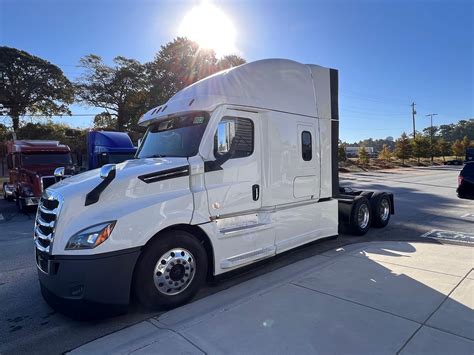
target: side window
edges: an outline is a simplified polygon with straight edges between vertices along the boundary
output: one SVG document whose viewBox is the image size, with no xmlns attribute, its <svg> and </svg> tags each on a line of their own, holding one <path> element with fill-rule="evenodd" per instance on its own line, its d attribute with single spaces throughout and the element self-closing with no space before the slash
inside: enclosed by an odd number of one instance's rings
<svg viewBox="0 0 474 355">
<path fill-rule="evenodd" d="M 303 131 L 301 135 L 302 151 L 302 157 L 304 161 L 311 161 L 312 159 L 312 140 L 311 133 L 308 131 Z"/>
<path fill-rule="evenodd" d="M 214 154 L 216 158 L 222 158 L 229 159 L 247 157 L 253 154 L 254 146 L 254 125 L 251 119 L 236 117 L 224 117 L 219 123 L 214 139 Z"/>
</svg>

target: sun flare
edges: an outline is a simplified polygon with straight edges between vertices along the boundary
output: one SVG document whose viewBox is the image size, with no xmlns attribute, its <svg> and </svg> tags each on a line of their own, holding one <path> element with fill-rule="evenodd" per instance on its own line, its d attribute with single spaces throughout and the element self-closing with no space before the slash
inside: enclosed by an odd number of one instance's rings
<svg viewBox="0 0 474 355">
<path fill-rule="evenodd" d="M 178 30 L 178 35 L 186 37 L 196 42 L 203 48 L 213 49 L 219 57 L 237 52 L 235 44 L 236 35 L 236 31 L 232 22 L 228 16 L 220 9 L 209 2 L 203 2 L 190 10 L 184 17 Z"/>
</svg>

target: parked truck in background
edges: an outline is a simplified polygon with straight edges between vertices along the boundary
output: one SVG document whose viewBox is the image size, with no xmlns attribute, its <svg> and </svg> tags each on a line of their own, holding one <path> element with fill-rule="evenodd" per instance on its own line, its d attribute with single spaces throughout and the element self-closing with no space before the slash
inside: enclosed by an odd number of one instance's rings
<svg viewBox="0 0 474 355">
<path fill-rule="evenodd" d="M 468 162 L 474 162 L 474 147 L 470 147 L 466 149 L 466 153 L 465 160 L 466 164 Z"/>
<path fill-rule="evenodd" d="M 54 170 L 59 167 L 65 167 L 66 176 L 74 174 L 74 168 L 69 147 L 56 141 L 26 140 L 14 140 L 6 142 L 7 164 L 9 171 L 9 181 L 3 184 L 3 191 L 5 200 L 11 201 L 15 200 L 20 211 L 24 211 L 28 207 L 37 205 L 44 190 L 55 183 Z"/>
<path fill-rule="evenodd" d="M 43 296 L 52 306 L 77 304 L 87 308 L 90 303 L 127 305 L 132 292 L 147 307 L 174 307 L 189 301 L 208 278 L 242 267 L 322 238 L 337 236 L 339 228 L 345 228 L 358 235 L 366 233 L 370 227 L 385 227 L 394 211 L 393 195 L 389 193 L 353 190 L 339 187 L 337 151 L 339 123 L 338 100 L 338 71 L 315 65 L 306 65 L 287 60 L 274 59 L 248 63 L 210 76 L 178 92 L 168 102 L 149 111 L 139 121 L 147 130 L 134 159 L 118 164 L 106 164 L 102 168 L 65 179 L 44 191 L 35 225 L 34 236 L 39 279 Z"/>
<path fill-rule="evenodd" d="M 88 171 L 110 163 L 116 164 L 132 158 L 134 157 L 137 149 L 133 144 L 129 136 L 126 132 L 106 131 L 96 131 L 95 130 L 87 132 L 87 147 Z"/>
</svg>

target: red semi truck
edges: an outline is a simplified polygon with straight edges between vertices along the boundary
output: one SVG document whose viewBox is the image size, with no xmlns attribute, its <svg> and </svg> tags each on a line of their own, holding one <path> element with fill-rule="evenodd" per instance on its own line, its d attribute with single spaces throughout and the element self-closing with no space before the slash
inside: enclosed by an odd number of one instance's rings
<svg viewBox="0 0 474 355">
<path fill-rule="evenodd" d="M 57 141 L 27 140 L 14 140 L 6 142 L 7 159 L 7 163 L 9 171 L 9 181 L 3 184 L 4 199 L 11 201 L 15 200 L 20 211 L 24 211 L 29 206 L 36 206 L 42 194 L 43 190 L 55 183 L 54 170 L 59 167 L 65 167 L 65 176 L 74 174 L 74 168 L 70 148 L 66 145 L 61 144 Z"/>
</svg>

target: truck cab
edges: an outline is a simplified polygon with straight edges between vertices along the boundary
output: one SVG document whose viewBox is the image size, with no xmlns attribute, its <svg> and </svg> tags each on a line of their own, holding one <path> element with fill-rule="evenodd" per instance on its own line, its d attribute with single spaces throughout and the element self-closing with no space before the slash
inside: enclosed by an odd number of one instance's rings
<svg viewBox="0 0 474 355">
<path fill-rule="evenodd" d="M 3 184 L 4 198 L 10 201 L 15 200 L 21 212 L 28 207 L 37 205 L 44 190 L 55 183 L 54 170 L 59 167 L 65 167 L 67 175 L 71 175 L 75 172 L 69 147 L 56 141 L 26 140 L 14 140 L 6 142 L 7 150 L 7 163 L 9 171 L 9 181 Z"/>
<path fill-rule="evenodd" d="M 134 157 L 137 149 L 133 144 L 130 138 L 126 132 L 106 131 L 89 131 L 87 135 L 88 168 L 90 170 L 98 168 L 106 164 L 112 163 L 114 164 L 119 163 Z"/>
<path fill-rule="evenodd" d="M 272 59 L 250 63 L 215 74 L 180 91 L 167 102 L 145 113 L 138 122 L 147 129 L 134 159 L 118 164 L 110 164 L 61 181 L 45 191 L 41 200 L 34 233 L 39 280 L 44 298 L 53 305 L 64 302 L 71 303 L 128 304 L 131 292 L 147 307 L 174 307 L 190 300 L 208 278 L 242 267 L 319 239 L 337 236 L 340 223 L 352 226 L 356 234 L 365 234 L 370 226 L 385 227 L 393 210 L 392 194 L 353 191 L 339 189 L 337 151 L 339 119 L 338 106 L 338 70 L 281 59 Z"/>
</svg>

